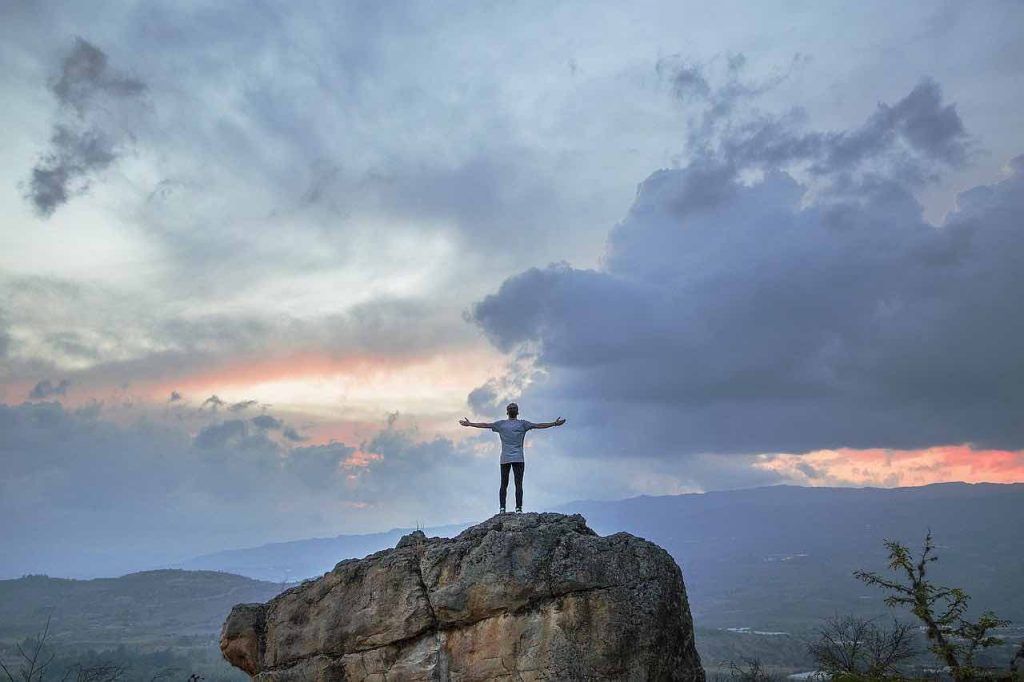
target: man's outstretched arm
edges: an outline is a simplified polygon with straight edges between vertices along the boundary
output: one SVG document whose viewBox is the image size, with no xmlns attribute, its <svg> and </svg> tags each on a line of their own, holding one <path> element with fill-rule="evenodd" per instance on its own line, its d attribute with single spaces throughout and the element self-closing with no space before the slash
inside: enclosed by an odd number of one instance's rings
<svg viewBox="0 0 1024 682">
<path fill-rule="evenodd" d="M 490 429 L 494 425 L 491 423 L 474 423 L 469 421 L 468 418 L 464 418 L 458 422 L 463 426 L 468 427 Z"/>
<path fill-rule="evenodd" d="M 560 426 L 566 423 L 566 419 L 560 417 L 555 420 L 556 421 L 544 423 L 535 423 L 533 428 L 538 429 L 550 428 L 553 427 Z"/>
</svg>

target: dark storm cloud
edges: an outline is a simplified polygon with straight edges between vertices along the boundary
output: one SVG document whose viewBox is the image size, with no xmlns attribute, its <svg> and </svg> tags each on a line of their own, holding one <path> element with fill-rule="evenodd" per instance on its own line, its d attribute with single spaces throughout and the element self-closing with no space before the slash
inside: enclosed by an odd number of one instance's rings
<svg viewBox="0 0 1024 682">
<path fill-rule="evenodd" d="M 47 379 L 39 381 L 30 392 L 28 396 L 30 399 L 39 400 L 57 396 L 65 396 L 70 384 L 69 380 L 62 380 L 56 384 Z"/>
<path fill-rule="evenodd" d="M 145 85 L 140 81 L 117 72 L 109 66 L 107 55 L 98 48 L 82 38 L 76 38 L 74 46 L 63 61 L 60 74 L 50 88 L 61 107 L 59 122 L 54 125 L 50 140 L 50 147 L 33 169 L 28 188 L 28 197 L 41 217 L 48 217 L 75 194 L 87 191 L 92 175 L 111 166 L 129 140 L 130 134 L 124 127 L 117 110 L 124 101 L 138 100 L 145 91 Z"/>
<path fill-rule="evenodd" d="M 530 389 L 527 398 L 576 417 L 568 448 L 579 453 L 666 456 L 700 453 L 800 452 L 841 446 L 910 448 L 968 441 L 982 447 L 1024 448 L 1023 359 L 1018 341 L 1024 331 L 1024 271 L 1017 262 L 1024 246 L 1024 156 L 1013 160 L 1007 179 L 960 194 L 957 208 L 939 228 L 925 222 L 911 190 L 920 178 L 965 158 L 966 135 L 953 106 L 943 104 L 936 84 L 926 80 L 894 105 L 881 104 L 860 128 L 827 134 L 801 133 L 788 123 L 756 126 L 731 125 L 714 147 L 683 168 L 655 172 L 642 184 L 627 216 L 610 234 L 603 270 L 581 270 L 562 264 L 516 274 L 474 307 L 473 317 L 500 350 L 530 345 L 551 377 Z M 785 164 L 797 165 L 829 180 L 811 197 Z M 758 182 L 740 182 L 740 172 L 753 167 L 765 172 Z M 493 387 L 486 385 L 473 394 L 476 401 L 490 397 Z"/>
<path fill-rule="evenodd" d="M 309 438 L 301 434 L 293 427 L 285 426 L 282 431 L 282 436 L 292 442 L 302 442 L 308 440 Z"/>
<path fill-rule="evenodd" d="M 943 105 L 940 86 L 933 80 L 928 79 L 919 84 L 904 98 L 891 107 L 881 104 L 878 110 L 860 132 L 860 136 L 870 140 L 875 150 L 880 149 L 883 145 L 875 140 L 887 141 L 891 135 L 901 136 L 912 149 L 930 158 L 942 161 L 952 166 L 959 165 L 967 159 L 967 133 L 953 103 Z M 865 150 L 857 150 L 857 144 L 852 147 L 862 156 L 866 155 Z"/>
<path fill-rule="evenodd" d="M 183 398 L 182 394 L 177 391 L 172 391 L 168 399 L 168 402 L 176 402 L 182 400 Z"/>
<path fill-rule="evenodd" d="M 758 82 L 745 78 L 745 59 L 740 55 L 729 58 L 721 86 L 712 87 L 706 65 L 659 62 L 658 71 L 670 80 L 675 93 L 682 101 L 699 104 L 699 113 L 690 118 L 688 143 L 693 156 L 704 161 L 705 173 L 730 174 L 739 168 L 771 168 L 786 164 L 801 164 L 807 172 L 837 182 L 850 182 L 849 174 L 878 173 L 903 182 L 921 182 L 935 179 L 939 169 L 962 166 L 968 160 L 971 142 L 954 104 L 944 104 L 941 89 L 933 79 L 925 78 L 896 104 L 879 103 L 874 113 L 861 126 L 847 131 L 805 132 L 800 127 L 806 115 L 798 108 L 779 114 L 768 114 L 743 105 L 776 88 L 801 66 L 804 58 L 797 54 L 788 70 Z M 721 189 L 721 183 L 712 183 L 708 189 Z"/>
</svg>

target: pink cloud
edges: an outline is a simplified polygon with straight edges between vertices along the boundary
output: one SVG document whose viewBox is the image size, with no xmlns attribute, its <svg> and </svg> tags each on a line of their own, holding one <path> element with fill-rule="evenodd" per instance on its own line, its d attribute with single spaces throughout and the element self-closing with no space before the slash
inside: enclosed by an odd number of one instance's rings
<svg viewBox="0 0 1024 682">
<path fill-rule="evenodd" d="M 976 449 L 969 444 L 939 446 L 915 450 L 871 449 L 860 450 L 847 448 L 815 451 L 802 455 L 782 454 L 761 456 L 754 466 L 760 469 L 777 472 L 787 479 L 803 485 L 861 485 L 889 487 L 922 485 L 950 481 L 1007 483 L 1024 481 L 1024 451 L 988 450 Z"/>
<path fill-rule="evenodd" d="M 341 467 L 348 470 L 362 469 L 366 468 L 373 462 L 382 459 L 382 455 L 375 453 L 367 452 L 360 450 L 355 450 L 351 455 L 342 462 Z"/>
</svg>

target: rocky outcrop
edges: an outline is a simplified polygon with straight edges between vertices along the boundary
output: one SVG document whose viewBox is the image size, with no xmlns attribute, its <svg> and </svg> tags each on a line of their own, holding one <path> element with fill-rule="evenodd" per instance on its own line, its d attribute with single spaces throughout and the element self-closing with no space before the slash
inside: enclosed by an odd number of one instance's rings
<svg viewBox="0 0 1024 682">
<path fill-rule="evenodd" d="M 496 516 L 450 539 L 428 538 L 418 531 L 404 537 L 394 549 L 339 563 L 330 573 L 286 591 L 265 604 L 247 604 L 235 606 L 222 629 L 221 649 L 228 662 L 263 681 L 451 680 L 704 680 L 680 569 L 668 553 L 656 545 L 623 532 L 602 538 L 588 528 L 583 517 L 545 513 Z"/>
</svg>

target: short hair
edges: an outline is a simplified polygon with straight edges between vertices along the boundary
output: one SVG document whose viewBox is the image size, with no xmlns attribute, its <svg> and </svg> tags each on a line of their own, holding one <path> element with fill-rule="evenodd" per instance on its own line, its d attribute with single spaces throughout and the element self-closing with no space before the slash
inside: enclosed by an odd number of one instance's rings
<svg viewBox="0 0 1024 682">
<path fill-rule="evenodd" d="M 518 412 L 519 408 L 518 404 L 514 402 L 510 402 L 506 407 L 506 411 L 513 411 Z"/>
</svg>

